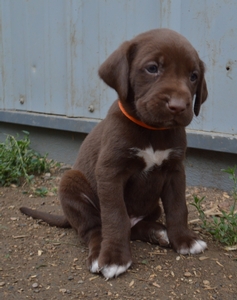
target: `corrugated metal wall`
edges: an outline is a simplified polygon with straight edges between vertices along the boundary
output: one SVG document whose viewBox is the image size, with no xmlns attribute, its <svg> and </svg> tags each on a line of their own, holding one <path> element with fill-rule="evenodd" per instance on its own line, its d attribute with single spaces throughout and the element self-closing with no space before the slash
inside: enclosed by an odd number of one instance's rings
<svg viewBox="0 0 237 300">
<path fill-rule="evenodd" d="M 207 66 L 207 78 L 209 90 L 209 99 L 202 109 L 200 117 L 194 120 L 189 129 L 189 133 L 191 146 L 230 152 L 237 152 L 236 136 L 237 132 L 237 86 L 236 82 L 237 74 L 237 0 L 169 0 L 27 0 L 0 0 L 0 121 L 17 123 L 88 132 L 98 120 L 104 117 L 110 105 L 116 97 L 115 93 L 107 88 L 99 79 L 97 75 L 98 67 L 112 51 L 116 49 L 121 42 L 134 36 L 140 32 L 159 27 L 169 27 L 181 33 L 188 38 L 198 51 Z"/>
<path fill-rule="evenodd" d="M 142 31 L 159 26 L 157 15 L 159 8 L 158 1 L 141 1 L 137 0 L 129 1 L 84 0 L 79 1 L 61 0 L 32 0 L 28 1 L 22 0 L 12 1 L 1 0 L 1 26 L 2 30 L 1 47 L 1 59 L 2 77 L 0 81 L 1 109 L 14 109 L 23 111 L 79 117 L 100 118 L 104 117 L 110 103 L 114 100 L 115 96 L 108 96 L 104 86 L 97 76 L 98 67 L 113 50 L 124 40 Z M 88 106 L 95 108 L 92 114 L 89 110 Z M 142 23 L 139 16 L 143 18 Z"/>
</svg>

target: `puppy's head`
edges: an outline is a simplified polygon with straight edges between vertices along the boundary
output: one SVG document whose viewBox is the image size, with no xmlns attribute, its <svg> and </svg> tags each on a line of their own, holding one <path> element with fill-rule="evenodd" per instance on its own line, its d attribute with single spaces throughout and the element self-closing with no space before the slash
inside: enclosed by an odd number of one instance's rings
<svg viewBox="0 0 237 300">
<path fill-rule="evenodd" d="M 111 87 L 116 90 L 121 101 L 128 112 L 148 125 L 159 127 L 187 126 L 191 122 L 193 115 L 193 109 L 196 116 L 199 114 L 201 104 L 206 100 L 208 93 L 204 76 L 205 68 L 196 51 L 188 41 L 181 35 L 169 29 L 155 29 L 139 35 L 130 41 L 125 42 L 114 52 L 109 57 L 101 66 L 99 70 L 100 77 Z M 195 96 L 195 101 L 193 106 L 193 99 Z"/>
</svg>

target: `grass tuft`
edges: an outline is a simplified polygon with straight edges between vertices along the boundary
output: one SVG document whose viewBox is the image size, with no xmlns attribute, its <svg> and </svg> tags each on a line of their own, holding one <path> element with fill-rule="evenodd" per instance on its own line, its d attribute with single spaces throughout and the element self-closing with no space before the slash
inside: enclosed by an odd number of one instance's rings
<svg viewBox="0 0 237 300">
<path fill-rule="evenodd" d="M 35 175 L 38 175 L 49 171 L 52 166 L 53 166 L 54 162 L 47 159 L 47 154 L 43 156 L 31 149 L 30 144 L 29 132 L 23 130 L 24 136 L 22 139 L 17 139 L 11 135 L 7 135 L 4 143 L 0 143 L 0 186 L 8 186 L 12 184 L 20 185 L 21 183 L 25 181 L 28 183 L 32 181 Z"/>
<path fill-rule="evenodd" d="M 213 216 L 210 218 L 207 217 L 204 212 L 201 205 L 205 198 L 205 197 L 200 198 L 194 194 L 194 200 L 191 204 L 196 208 L 199 214 L 199 217 L 202 223 L 202 228 L 211 234 L 215 240 L 223 244 L 228 246 L 232 246 L 237 244 L 237 215 L 236 211 L 237 195 L 237 183 L 236 166 L 232 167 L 234 168 L 229 168 L 221 171 L 223 171 L 229 174 L 229 178 L 233 181 L 234 187 L 232 193 L 233 199 L 233 203 L 228 212 L 221 210 L 221 216 Z"/>
</svg>

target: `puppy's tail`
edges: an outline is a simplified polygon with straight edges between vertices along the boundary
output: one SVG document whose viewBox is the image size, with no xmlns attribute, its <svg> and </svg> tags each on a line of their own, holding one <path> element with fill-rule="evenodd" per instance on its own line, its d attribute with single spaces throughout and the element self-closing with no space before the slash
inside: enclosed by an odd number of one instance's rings
<svg viewBox="0 0 237 300">
<path fill-rule="evenodd" d="M 20 210 L 22 213 L 35 219 L 40 219 L 47 223 L 51 226 L 54 226 L 62 228 L 70 228 L 71 226 L 65 216 L 54 215 L 40 211 L 31 209 L 26 207 L 21 207 Z"/>
</svg>

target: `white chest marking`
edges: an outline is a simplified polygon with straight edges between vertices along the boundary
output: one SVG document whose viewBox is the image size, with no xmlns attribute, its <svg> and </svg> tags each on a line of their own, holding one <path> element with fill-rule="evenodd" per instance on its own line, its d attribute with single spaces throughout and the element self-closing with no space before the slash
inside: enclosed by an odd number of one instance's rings
<svg viewBox="0 0 237 300">
<path fill-rule="evenodd" d="M 160 150 L 156 150 L 155 152 L 151 146 L 145 149 L 146 150 L 137 149 L 138 151 L 136 155 L 143 158 L 146 165 L 144 171 L 147 171 L 155 165 L 159 166 L 162 165 L 163 161 L 168 159 L 170 154 L 172 151 L 172 149 Z"/>
</svg>

